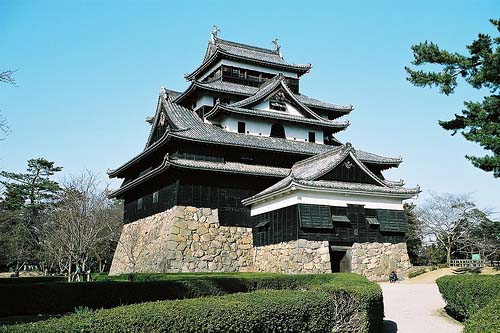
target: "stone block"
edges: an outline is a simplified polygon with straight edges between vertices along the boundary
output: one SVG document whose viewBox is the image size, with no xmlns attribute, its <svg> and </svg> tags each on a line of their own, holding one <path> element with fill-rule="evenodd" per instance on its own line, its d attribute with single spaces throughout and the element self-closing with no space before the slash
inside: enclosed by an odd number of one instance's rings
<svg viewBox="0 0 500 333">
<path fill-rule="evenodd" d="M 207 233 L 206 233 L 202 235 L 201 236 L 201 241 L 204 242 L 208 242 L 212 240 L 213 236 L 211 234 Z"/>
<path fill-rule="evenodd" d="M 318 251 L 318 254 L 322 255 L 325 254 L 329 254 L 329 248 L 327 247 L 320 247 Z"/>
<path fill-rule="evenodd" d="M 252 239 L 251 238 L 247 236 L 243 236 L 241 239 L 241 244 L 250 244 L 252 243 Z"/>
<path fill-rule="evenodd" d="M 179 227 L 174 225 L 174 227 L 173 225 L 170 229 L 170 233 L 173 234 L 178 234 L 180 233 L 180 229 Z"/>
<path fill-rule="evenodd" d="M 189 221 L 187 224 L 187 229 L 191 230 L 195 230 L 198 229 L 199 225 L 200 224 L 196 221 Z"/>
<path fill-rule="evenodd" d="M 198 234 L 203 235 L 203 234 L 207 234 L 208 232 L 208 228 L 203 225 L 201 226 L 199 226 L 197 230 Z"/>
<path fill-rule="evenodd" d="M 183 236 L 179 235 L 171 235 L 170 238 L 172 241 L 179 242 L 186 242 L 187 238 Z"/>
<path fill-rule="evenodd" d="M 297 242 L 297 247 L 300 248 L 304 248 L 308 246 L 308 241 L 304 239 L 298 239 Z"/>
<path fill-rule="evenodd" d="M 175 250 L 177 248 L 178 242 L 172 241 L 171 240 L 167 242 L 167 249 L 170 250 Z"/>
</svg>

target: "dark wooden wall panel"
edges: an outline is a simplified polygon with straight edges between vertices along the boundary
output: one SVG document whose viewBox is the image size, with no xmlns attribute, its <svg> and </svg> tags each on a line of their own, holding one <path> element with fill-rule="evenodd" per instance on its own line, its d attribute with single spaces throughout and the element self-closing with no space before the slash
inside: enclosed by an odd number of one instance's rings
<svg viewBox="0 0 500 333">
<path fill-rule="evenodd" d="M 405 242 L 405 235 L 404 231 L 381 231 L 379 226 L 370 225 L 366 220 L 366 216 L 373 217 L 377 217 L 380 210 L 372 210 L 366 209 L 362 206 L 350 205 L 347 207 L 329 207 L 332 215 L 343 215 L 349 217 L 350 223 L 342 222 L 333 222 L 333 229 L 329 229 L 300 227 L 300 218 L 297 204 L 271 212 L 258 215 L 251 218 L 252 225 L 255 226 L 264 221 L 269 220 L 269 224 L 262 227 L 253 228 L 254 246 L 260 246 L 274 244 L 281 242 L 302 239 L 321 241 L 329 241 L 337 245 L 345 245 L 349 246 L 356 242 L 385 242 L 394 243 Z M 385 216 L 400 216 L 401 211 L 387 211 L 383 210 L 381 219 L 385 218 Z M 381 225 L 387 221 L 380 220 Z M 400 219 L 397 223 L 401 223 Z"/>
</svg>

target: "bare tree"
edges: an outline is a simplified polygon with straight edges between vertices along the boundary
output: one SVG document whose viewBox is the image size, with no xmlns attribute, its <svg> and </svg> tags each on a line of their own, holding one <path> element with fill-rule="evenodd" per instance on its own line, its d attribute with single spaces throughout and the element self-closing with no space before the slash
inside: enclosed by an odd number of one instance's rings
<svg viewBox="0 0 500 333">
<path fill-rule="evenodd" d="M 470 231 L 469 235 L 460 242 L 459 250 L 467 254 L 478 253 L 480 254 L 482 259 L 489 260 L 498 260 L 500 257 L 500 221 L 495 221 L 489 218 L 490 214 L 489 211 L 484 211 L 478 210 L 473 213 L 473 217 L 475 220 L 475 224 Z"/>
<path fill-rule="evenodd" d="M 13 75 L 17 71 L 15 70 L 5 70 L 1 72 L 0 73 L 0 82 L 6 83 L 8 84 L 15 85 L 16 83 L 16 82 Z"/>
<path fill-rule="evenodd" d="M 451 257 L 458 244 L 469 236 L 472 229 L 477 224 L 477 220 L 474 215 L 477 211 L 475 204 L 470 201 L 470 196 L 463 194 L 439 194 L 432 193 L 430 198 L 422 205 L 417 210 L 417 218 L 422 222 L 422 231 L 425 238 L 428 241 L 434 242 L 442 246 L 446 249 L 447 264 L 449 265 L 451 261 Z"/>
<path fill-rule="evenodd" d="M 53 212 L 50 221 L 46 224 L 44 246 L 60 267 L 68 272 L 68 279 L 71 279 L 72 266 L 79 265 L 84 272 L 88 267 L 96 250 L 104 243 L 115 240 L 118 227 L 110 228 L 111 224 L 117 226 L 122 222 L 116 211 L 115 203 L 107 197 L 107 188 L 103 189 L 97 176 L 90 171 L 86 171 L 80 175 L 72 177 L 63 182 L 63 191 L 60 202 Z"/>
<path fill-rule="evenodd" d="M 13 75 L 16 71 L 12 70 L 7 70 L 0 72 L 0 82 L 9 84 L 13 85 L 17 85 Z M 4 136 L 8 134 L 9 130 L 8 124 L 5 118 L 0 114 L 0 132 L 3 132 Z M 3 140 L 2 136 L 1 138 L 0 136 L 0 140 Z"/>
</svg>

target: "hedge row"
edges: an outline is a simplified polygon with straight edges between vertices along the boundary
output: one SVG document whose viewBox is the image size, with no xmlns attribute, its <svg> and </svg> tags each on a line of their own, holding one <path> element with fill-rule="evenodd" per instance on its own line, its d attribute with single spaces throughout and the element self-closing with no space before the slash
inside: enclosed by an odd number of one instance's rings
<svg viewBox="0 0 500 333">
<path fill-rule="evenodd" d="M 167 284 L 166 289 L 171 289 L 173 282 L 185 287 L 191 286 L 192 295 L 197 296 L 211 290 L 216 294 L 232 292 L 240 288 L 249 293 L 171 301 L 154 302 L 117 307 L 113 309 L 82 312 L 51 320 L 29 324 L 1 327 L 0 332 L 195 332 L 264 332 L 279 331 L 300 332 L 304 331 L 323 332 L 341 331 L 350 332 L 379 332 L 382 326 L 383 310 L 382 293 L 379 286 L 358 275 L 344 273 L 340 274 L 273 276 L 268 274 L 261 277 L 244 278 L 230 277 L 226 278 L 201 276 L 197 279 L 189 278 L 183 281 L 180 275 L 174 280 L 155 282 L 119 283 L 114 284 L 131 286 L 140 285 Z M 112 286 L 114 282 L 86 284 Z M 291 289 L 289 290 L 257 290 L 259 289 Z"/>
<path fill-rule="evenodd" d="M 33 283 L 50 282 L 67 282 L 67 277 L 61 276 L 41 276 L 37 277 L 28 277 L 6 278 L 1 278 L 0 280 L 0 284 L 25 284 L 25 283 L 29 284 Z"/>
<path fill-rule="evenodd" d="M 485 306 L 494 299 L 500 296 L 500 275 L 460 275 L 458 276 L 445 276 L 438 279 L 437 284 L 442 295 L 447 304 L 447 311 L 458 320 L 462 321 L 466 320 L 477 311 Z"/>
<path fill-rule="evenodd" d="M 146 303 L 72 315 L 33 324 L 8 327 L 0 332 L 55 332 L 170 332 L 274 332 L 278 331 L 301 332 L 311 331 L 318 332 L 330 332 L 341 326 L 347 332 L 361 331 L 363 323 L 358 313 L 351 307 L 345 305 L 349 303 L 349 298 L 343 298 L 344 302 L 333 302 L 331 295 L 324 292 L 276 291 L 257 291 L 250 293 L 229 295 L 225 296 L 174 301 L 166 301 Z"/>
<path fill-rule="evenodd" d="M 107 308 L 148 301 L 169 300 L 228 294 L 239 292 L 248 292 L 263 289 L 288 289 L 292 290 L 333 281 L 338 285 L 346 286 L 363 282 L 362 278 L 353 274 L 332 276 L 323 274 L 309 275 L 261 274 L 256 273 L 220 274 L 204 274 L 148 274 L 126 275 L 115 277 L 110 277 L 101 282 L 87 283 L 32 283 L 0 284 L 0 316 L 36 315 L 41 314 L 62 314 L 73 311 L 79 307 L 87 307 L 92 309 Z M 131 283 L 127 280 L 138 281 Z"/>
<path fill-rule="evenodd" d="M 464 329 L 464 333 L 475 333 L 479 332 L 484 333 L 496 333 L 500 332 L 500 297 L 499 297 L 489 302 L 488 305 L 471 315 L 471 317 L 465 322 Z"/>
</svg>

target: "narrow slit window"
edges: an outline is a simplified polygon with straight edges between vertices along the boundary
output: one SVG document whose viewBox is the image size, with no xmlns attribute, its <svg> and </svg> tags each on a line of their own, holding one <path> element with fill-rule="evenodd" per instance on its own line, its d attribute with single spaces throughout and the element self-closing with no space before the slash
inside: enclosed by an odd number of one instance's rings
<svg viewBox="0 0 500 333">
<path fill-rule="evenodd" d="M 238 133 L 245 133 L 246 131 L 246 126 L 245 122 L 238 122 Z"/>
<path fill-rule="evenodd" d="M 153 193 L 153 204 L 154 204 L 158 203 L 159 199 L 159 195 L 158 191 L 157 191 Z"/>
</svg>

